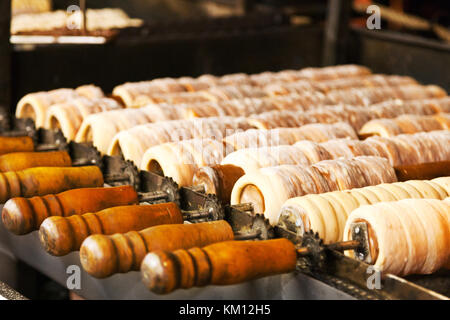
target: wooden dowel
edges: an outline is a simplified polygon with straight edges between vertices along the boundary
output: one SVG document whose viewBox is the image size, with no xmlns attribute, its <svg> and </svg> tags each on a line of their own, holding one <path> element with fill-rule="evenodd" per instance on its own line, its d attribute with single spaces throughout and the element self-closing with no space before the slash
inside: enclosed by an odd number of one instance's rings
<svg viewBox="0 0 450 320">
<path fill-rule="evenodd" d="M 22 137 L 0 137 L 0 155 L 6 154 L 14 152 L 30 152 L 34 151 L 34 145 L 33 140 L 29 137 L 26 136 Z"/>
<path fill-rule="evenodd" d="M 110 207 L 134 204 L 138 203 L 138 195 L 132 186 L 121 186 L 110 188 L 91 188 L 75 189 L 56 194 L 52 194 L 28 198 L 19 197 L 8 200 L 3 207 L 2 216 L 3 223 L 8 230 L 18 235 L 26 234 L 39 229 L 42 222 L 47 218 L 53 216 L 58 216 L 65 217 L 75 215 L 79 215 L 90 212 L 96 212 Z"/>
<path fill-rule="evenodd" d="M 73 251 L 79 250 L 82 243 L 89 235 L 98 234 L 110 235 L 116 233 L 123 233 L 131 231 L 137 231 L 157 225 L 168 224 L 183 224 L 183 215 L 175 203 L 163 203 L 163 204 L 147 205 L 122 206 L 110 208 L 94 213 L 88 213 L 81 215 L 75 215 L 68 217 L 48 217 L 42 224 L 40 228 L 39 235 L 41 243 L 46 251 L 51 254 L 57 256 L 65 255 Z"/>
<path fill-rule="evenodd" d="M 39 196 L 61 192 L 71 189 L 87 187 L 98 187 L 102 186 L 104 182 L 102 173 L 97 166 L 88 166 L 84 167 L 43 167 L 31 168 L 19 171 L 15 171 L 0 173 L 0 204 L 14 197 L 26 197 Z"/>
<path fill-rule="evenodd" d="M 52 152 L 21 152 L 5 154 L 0 156 L 0 172 L 17 171 L 35 167 L 70 167 L 72 164 L 71 159 L 68 153 L 64 151 L 56 151 Z"/>
<path fill-rule="evenodd" d="M 229 224 L 222 220 L 218 221 L 193 224 L 171 225 L 164 225 L 152 227 L 146 229 L 138 232 L 134 231 L 123 234 L 118 233 L 111 236 L 105 235 L 93 235 L 88 237 L 83 243 L 80 250 L 80 258 L 83 268 L 90 274 L 99 278 L 104 278 L 112 275 L 116 273 L 122 273 L 139 270 L 142 261 L 147 253 L 156 250 L 165 250 L 169 251 L 179 249 L 186 249 L 198 246 L 200 247 L 213 243 L 230 240 L 234 237 L 233 232 Z"/>
<path fill-rule="evenodd" d="M 228 285 L 240 283 L 262 277 L 283 273 L 291 272 L 295 270 L 297 255 L 295 246 L 288 239 L 276 239 L 264 241 L 231 241 L 214 244 L 201 248 L 194 248 L 187 250 L 177 250 L 172 252 L 164 251 L 154 251 L 146 256 L 141 267 L 141 271 L 144 284 L 152 291 L 159 294 L 167 294 L 179 288 L 185 289 L 210 285 Z"/>
</svg>

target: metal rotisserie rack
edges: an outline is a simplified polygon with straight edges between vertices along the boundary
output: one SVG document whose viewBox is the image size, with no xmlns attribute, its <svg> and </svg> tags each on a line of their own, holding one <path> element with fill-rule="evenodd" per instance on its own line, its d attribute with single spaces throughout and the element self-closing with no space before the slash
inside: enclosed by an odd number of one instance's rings
<svg viewBox="0 0 450 320">
<path fill-rule="evenodd" d="M 5 110 L 0 116 L 0 199 L 2 214 L 0 241 L 17 259 L 78 295 L 87 299 L 450 299 L 450 270 L 447 262 L 429 274 L 410 274 L 403 276 L 380 272 L 372 266 L 380 256 L 376 235 L 370 223 L 362 219 L 356 220 L 346 228 L 347 238 L 326 236 L 326 227 L 317 234 L 303 212 L 284 207 L 278 219 L 267 213 L 272 205 L 266 191 L 249 182 L 243 188 L 237 205 L 231 201 L 233 185 L 248 172 L 243 168 L 221 163 L 205 166 L 195 173 L 200 182 L 193 185 L 179 182 L 182 178 L 165 175 L 164 164 L 153 160 L 144 170 L 131 155 L 141 152 L 137 143 L 127 150 L 119 144 L 111 153 L 93 142 L 93 129 L 86 131 L 86 141 L 70 138 L 61 123 L 49 122 L 44 126 L 37 112 L 25 104 L 23 113 L 17 117 L 13 106 L 28 93 L 93 82 L 110 95 L 101 96 L 120 106 L 104 113 L 166 106 L 166 120 L 181 121 L 203 117 L 201 111 L 215 109 L 218 114 L 204 116 L 237 123 L 237 130 L 273 130 L 324 124 L 331 126 L 343 122 L 354 133 L 328 139 L 352 140 L 355 150 L 373 136 L 385 134 L 362 131 L 362 125 L 380 119 L 392 121 L 409 114 L 408 107 L 418 116 L 449 124 L 443 127 L 402 133 L 412 135 L 427 131 L 450 132 L 449 76 L 439 68 L 450 63 L 450 46 L 389 31 L 371 32 L 355 28 L 347 30 L 345 48 L 327 41 L 331 33 L 320 22 L 293 26 L 291 15 L 274 10 L 263 14 L 218 19 L 151 24 L 106 35 L 103 44 L 8 44 L 1 61 L 11 61 L 10 70 L 4 70 L 7 94 L 0 101 Z M 391 176 L 379 184 L 450 177 L 450 158 L 415 163 L 399 153 L 384 163 L 392 170 Z M 321 63 L 318 53 L 335 45 L 336 53 L 328 57 L 328 62 L 360 64 L 363 73 L 355 76 L 357 80 L 327 79 L 320 70 L 304 67 Z M 319 215 L 340 214 L 329 203 L 337 203 L 343 212 L 353 205 L 338 201 L 332 196 L 315 200 L 310 196 L 348 190 L 337 180 L 335 189 L 292 195 L 286 198 L 310 197 L 300 203 Z M 119 94 L 113 87 L 126 81 L 139 81 L 156 78 L 152 83 L 132 84 Z M 443 201 L 450 195 L 450 188 L 440 187 L 433 193 Z M 80 286 L 71 286 L 69 269 L 80 273 Z M 431 159 L 434 155 L 433 148 L 420 141 L 423 153 Z M 60 72 L 52 65 L 55 58 L 69 61 Z M 330 178 L 335 173 L 326 163 L 320 177 Z M 36 60 L 42 61 L 27 81 L 23 81 Z M 359 170 L 360 180 L 369 181 L 370 172 Z M 9 288 L 0 284 L 0 294 L 10 298 Z M 311 162 L 344 161 L 338 156 Z M 375 195 L 376 201 L 365 200 L 371 207 L 384 200 Z M 135 84 L 137 95 L 123 93 Z M 368 68 L 377 73 L 398 74 L 403 76 L 373 75 Z M 236 61 L 229 49 L 240 53 L 241 59 Z M 283 118 L 287 120 L 280 126 L 269 124 Z M 314 141 L 323 153 L 325 141 Z M 316 72 L 326 79 L 307 78 Z M 226 152 L 232 143 L 220 141 Z M 273 194 L 285 192 L 273 184 Z M 209 75 L 246 72 L 223 77 Z M 293 172 L 286 183 L 295 185 Z M 390 51 L 389 60 L 378 52 Z M 175 78 L 189 74 L 200 78 Z M 272 71 L 253 77 L 254 72 Z M 240 105 L 257 110 L 253 114 Z M 357 191 L 367 185 L 349 188 Z M 130 63 L 116 64 L 126 58 Z M 364 116 L 356 115 L 366 107 Z M 383 96 L 394 94 L 392 101 Z M 162 60 L 174 62 L 158 65 Z M 367 195 L 355 191 L 362 199 Z M 80 65 L 69 63 L 80 59 Z M 235 110 L 249 113 L 241 116 Z M 329 121 L 335 115 L 340 121 Z M 386 196 L 393 202 L 398 197 Z M 417 87 L 421 94 L 415 97 Z"/>
</svg>

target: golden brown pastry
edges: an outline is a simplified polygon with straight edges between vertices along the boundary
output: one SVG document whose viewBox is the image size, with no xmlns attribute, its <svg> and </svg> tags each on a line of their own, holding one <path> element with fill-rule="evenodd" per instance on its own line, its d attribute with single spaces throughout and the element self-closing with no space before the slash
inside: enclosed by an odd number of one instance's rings
<svg viewBox="0 0 450 320">
<path fill-rule="evenodd" d="M 83 121 L 75 138 L 75 142 L 93 142 L 93 145 L 102 153 L 107 153 L 110 144 L 116 134 L 122 130 L 125 130 L 146 123 L 152 122 L 153 116 L 149 109 L 144 108 L 135 109 L 129 108 L 128 109 L 116 110 L 89 115 Z"/>
<path fill-rule="evenodd" d="M 302 149 L 294 146 L 280 145 L 282 146 L 276 146 L 256 148 L 241 149 L 231 153 L 226 156 L 221 163 L 223 165 L 233 165 L 241 168 L 246 172 L 262 168 L 287 164 L 298 165 L 310 165 L 318 161 L 313 161 L 304 153 Z"/>
<path fill-rule="evenodd" d="M 294 108 L 277 111 L 270 111 L 255 115 L 249 117 L 249 121 L 258 129 L 272 129 L 282 127 L 298 127 L 306 124 L 315 123 L 329 123 L 344 122 L 350 124 L 354 129 L 359 131 L 369 120 L 384 118 L 394 118 L 404 114 L 428 115 L 432 115 L 440 112 L 440 105 L 444 106 L 446 104 L 445 99 L 426 100 L 426 99 L 406 101 L 398 100 L 390 100 L 369 106 L 359 105 L 342 105 L 324 106 L 320 102 L 316 108 L 301 107 L 304 109 L 299 111 Z M 335 104 L 335 101 L 330 101 L 329 104 Z"/>
<path fill-rule="evenodd" d="M 299 78 L 314 80 L 319 81 L 329 80 L 347 77 L 353 77 L 367 75 L 371 74 L 371 70 L 366 67 L 357 65 L 347 64 L 349 65 L 342 65 L 334 66 L 319 68 L 305 68 L 297 72 Z"/>
<path fill-rule="evenodd" d="M 369 206 L 364 206 L 353 211 L 348 218 L 344 232 L 344 240 L 351 240 L 350 226 L 354 221 L 365 221 L 373 232 L 369 236 L 376 252 L 373 264 L 383 272 L 404 276 L 410 274 L 431 274 L 447 264 L 450 258 L 450 206 L 447 202 L 433 199 L 407 199 L 402 201 L 381 203 Z"/>
<path fill-rule="evenodd" d="M 91 114 L 93 114 L 108 111 L 121 109 L 122 107 L 116 100 L 107 98 L 94 99 L 82 98 L 77 98 L 60 104 L 56 104 L 49 108 L 47 112 L 47 116 L 44 127 L 47 129 L 60 129 L 68 140 L 74 140 L 79 129 L 84 119 Z"/>
<path fill-rule="evenodd" d="M 352 211 L 362 206 L 374 204 L 382 202 L 416 198 L 417 199 L 422 199 L 431 197 L 442 200 L 449 196 L 448 192 L 438 192 L 439 185 L 431 184 L 434 181 L 409 181 L 405 182 L 387 183 L 362 188 L 296 197 L 288 200 L 282 206 L 280 215 L 291 215 L 299 219 L 303 225 L 300 226 L 305 232 L 312 230 L 318 233 L 325 243 L 333 243 L 338 241 L 342 241 L 344 234 L 344 228 L 348 217 Z"/>
<path fill-rule="evenodd" d="M 252 129 L 230 135 L 224 138 L 224 142 L 236 150 L 248 148 L 252 148 L 282 145 L 291 145 L 300 140 L 307 140 L 317 142 L 323 142 L 331 139 L 348 138 L 357 139 L 356 134 L 352 127 L 345 123 L 336 123 L 332 124 L 310 124 L 302 126 L 298 128 L 281 128 L 266 130 L 262 129 Z"/>
<path fill-rule="evenodd" d="M 361 187 L 383 183 L 396 182 L 395 172 L 386 159 L 377 157 L 357 157 L 352 159 L 325 160 L 308 167 L 303 165 L 285 165 L 258 169 L 245 174 L 236 183 L 231 194 L 231 204 L 248 203 L 253 203 L 256 212 L 263 213 L 272 224 L 276 224 L 283 204 L 287 199 L 308 194 L 314 194 Z"/>
<path fill-rule="evenodd" d="M 325 93 L 335 90 L 339 90 L 351 88 L 368 87 L 387 87 L 403 85 L 409 85 L 418 84 L 415 80 L 409 77 L 394 76 L 382 75 L 379 74 L 375 75 L 366 75 L 354 77 L 348 77 L 323 81 L 311 81 L 303 80 L 292 82 L 284 82 L 267 85 L 264 89 L 268 95 L 274 96 L 277 95 L 284 95 L 296 93 L 301 94 L 306 91 L 319 91 Z"/>
<path fill-rule="evenodd" d="M 180 186 L 191 186 L 193 177 L 196 170 L 201 167 L 214 165 L 220 163 L 223 157 L 223 144 L 216 140 L 206 139 L 196 139 L 165 143 L 150 148 L 144 153 L 141 164 L 141 169 L 153 172 L 165 176 L 171 177 Z"/>
<path fill-rule="evenodd" d="M 139 126 L 119 132 L 112 140 L 108 149 L 108 155 L 117 155 L 122 153 L 125 159 L 134 161 L 133 162 L 140 167 L 142 158 L 145 152 L 151 147 L 164 143 L 184 140 L 209 138 L 214 140 L 221 141 L 226 135 L 235 133 L 237 131 L 251 128 L 245 118 L 220 117 L 216 118 L 211 118 L 169 121 L 148 124 Z"/>
<path fill-rule="evenodd" d="M 450 160 L 450 131 L 433 131 L 431 132 L 412 134 L 405 134 L 386 138 L 384 137 L 374 136 L 367 139 L 362 143 L 379 151 L 380 155 L 388 159 L 393 166 L 398 167 L 396 166 L 435 162 L 448 161 Z"/>
<path fill-rule="evenodd" d="M 91 99 L 103 98 L 104 96 L 101 89 L 92 85 L 85 85 L 87 86 L 82 86 L 76 89 L 58 89 L 45 92 L 30 93 L 22 98 L 18 103 L 16 110 L 16 118 L 30 118 L 34 120 L 37 128 L 44 126 L 48 110 L 52 105 L 65 102 L 76 98 L 85 97 Z"/>
<path fill-rule="evenodd" d="M 364 125 L 359 132 L 360 135 L 375 135 L 387 137 L 403 134 L 411 134 L 421 132 L 425 132 L 441 130 L 447 130 L 450 124 L 450 114 L 439 114 L 437 115 L 428 116 L 420 115 L 403 115 L 393 119 L 377 119 L 369 122 Z"/>
<path fill-rule="evenodd" d="M 444 188 L 449 195 L 450 195 L 450 177 L 442 177 L 431 180 L 435 183 L 438 184 L 443 188 Z"/>
<path fill-rule="evenodd" d="M 353 88 L 341 90 L 333 90 L 327 93 L 327 97 L 333 100 L 336 105 L 340 103 L 361 106 L 367 106 L 391 99 L 414 100 L 420 99 L 441 98 L 446 96 L 447 94 L 445 90 L 437 86 L 431 85 L 426 86 L 418 85 L 400 85 L 402 86 L 390 87 L 381 87 Z"/>
</svg>

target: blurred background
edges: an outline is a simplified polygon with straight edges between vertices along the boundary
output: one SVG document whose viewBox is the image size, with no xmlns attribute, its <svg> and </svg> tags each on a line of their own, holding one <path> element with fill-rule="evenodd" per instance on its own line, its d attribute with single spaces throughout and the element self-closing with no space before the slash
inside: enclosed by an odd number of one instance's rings
<svg viewBox="0 0 450 320">
<path fill-rule="evenodd" d="M 355 0 L 318 0 L 314 1 L 294 0 L 98 0 L 12 0 L 12 18 L 4 15 L 0 18 L 7 27 L 11 18 L 14 40 L 10 52 L 12 62 L 11 99 L 13 105 L 25 93 L 61 87 L 73 87 L 86 83 L 95 83 L 108 92 L 119 83 L 163 77 L 196 76 L 207 73 L 218 75 L 239 72 L 254 73 L 344 63 L 361 63 L 373 68 L 375 72 L 390 72 L 404 74 L 412 71 L 410 64 L 420 57 L 414 56 L 418 44 L 437 50 L 447 49 L 450 42 L 449 22 L 450 2 L 443 0 L 391 0 L 381 1 Z M 95 24 L 88 34 L 106 38 L 106 43 L 94 45 L 81 41 L 76 44 L 57 44 L 39 43 L 38 35 L 80 35 L 79 30 L 68 30 L 60 20 L 69 6 L 84 4 L 89 9 L 114 8 L 120 9 L 122 14 L 97 16 L 87 22 Z M 368 30 L 366 26 L 368 15 L 365 8 L 376 3 L 381 9 L 381 30 Z M 429 81 L 426 70 L 420 70 L 419 74 L 412 74 L 420 80 Z M 53 10 L 59 12 L 59 16 L 36 17 Z M 433 81 L 445 87 L 448 78 L 440 80 L 433 75 Z M 374 37 L 384 38 L 373 47 L 367 47 Z M 410 41 L 415 42 L 411 48 L 397 45 Z M 397 47 L 386 47 L 388 39 L 392 43 L 396 43 Z M 431 60 L 428 56 L 421 56 L 418 61 Z M 123 20 L 121 25 L 114 25 L 118 18 Z M 391 52 L 396 49 L 403 50 L 403 54 Z M 9 7 L 8 1 L 3 1 L 2 7 Z"/>
</svg>

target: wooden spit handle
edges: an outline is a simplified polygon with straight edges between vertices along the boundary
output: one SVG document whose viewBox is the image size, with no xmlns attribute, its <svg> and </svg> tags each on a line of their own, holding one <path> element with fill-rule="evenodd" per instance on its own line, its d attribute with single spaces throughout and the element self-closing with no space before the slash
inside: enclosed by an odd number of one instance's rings
<svg viewBox="0 0 450 320">
<path fill-rule="evenodd" d="M 33 141 L 31 137 L 23 136 L 25 137 L 0 137 L 0 155 L 1 155 L 14 152 L 30 152 L 34 151 L 34 145 Z"/>
<path fill-rule="evenodd" d="M 89 213 L 67 217 L 48 217 L 42 224 L 40 228 L 39 235 L 41 243 L 46 251 L 51 254 L 57 256 L 61 256 L 80 249 L 82 242 L 89 236 L 95 234 L 100 234 L 109 235 L 117 233 L 123 233 L 131 231 L 137 231 L 157 225 L 170 224 L 183 224 L 183 216 L 180 210 L 175 203 L 162 203 L 164 204 L 124 206 L 109 208 L 96 213 Z"/>
<path fill-rule="evenodd" d="M 123 234 L 115 234 L 111 236 L 103 235 L 93 235 L 88 237 L 83 243 L 80 249 L 80 258 L 83 268 L 90 274 L 98 278 L 104 278 L 112 275 L 116 273 L 125 273 L 133 270 L 138 271 L 142 261 L 147 253 L 156 250 L 165 250 L 169 251 L 182 248 L 185 249 L 198 246 L 204 246 L 212 243 L 230 240 L 234 238 L 233 232 L 229 224 L 223 220 L 219 221 L 209 222 L 195 224 L 165 225 L 151 227 L 138 232 L 134 231 Z"/>
<path fill-rule="evenodd" d="M 0 172 L 15 171 L 23 170 L 28 168 L 39 167 L 69 167 L 73 164 L 69 155 L 66 151 L 54 151 L 52 152 L 21 152 L 5 154 L 0 156 Z"/>
<path fill-rule="evenodd" d="M 394 168 L 397 176 L 398 181 L 419 180 L 430 180 L 439 177 L 446 176 L 450 176 L 450 161 L 442 161 L 444 162 L 427 163 L 414 165 L 410 165 L 398 166 Z"/>
<path fill-rule="evenodd" d="M 242 168 L 232 165 L 217 165 L 209 167 L 203 167 L 198 170 L 195 174 L 193 180 L 193 185 L 201 185 L 205 186 L 206 193 L 215 194 L 223 204 L 229 204 L 231 199 L 231 194 L 233 187 L 237 180 L 245 174 L 244 170 Z"/>
<path fill-rule="evenodd" d="M 65 217 L 75 215 L 79 215 L 90 212 L 96 212 L 110 207 L 128 205 L 134 204 L 138 203 L 138 195 L 132 186 L 119 186 L 121 187 L 101 188 L 91 188 L 75 189 L 56 194 L 26 198 L 19 197 L 8 200 L 3 207 L 2 216 L 3 223 L 7 229 L 15 234 L 20 235 L 26 234 L 39 229 L 40 226 L 45 219 L 52 216 L 60 216 Z"/>
<path fill-rule="evenodd" d="M 217 243 L 201 248 L 194 248 L 187 250 L 177 250 L 172 252 L 156 251 L 147 254 L 141 266 L 141 271 L 144 284 L 152 291 L 159 294 L 167 294 L 179 288 L 187 289 L 195 286 L 200 287 L 208 285 L 228 285 L 240 283 L 262 277 L 283 273 L 291 272 L 295 270 L 297 258 L 296 249 L 292 242 L 286 239 L 282 238 L 273 240 L 259 241 L 232 241 Z"/>
<path fill-rule="evenodd" d="M 101 170 L 96 166 L 88 166 L 84 167 L 43 167 L 31 168 L 20 171 L 15 171 L 0 173 L 0 204 L 11 198 L 20 196 L 29 197 L 56 193 L 75 188 L 92 187 L 98 187 L 102 186 L 104 182 Z"/>
</svg>

